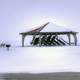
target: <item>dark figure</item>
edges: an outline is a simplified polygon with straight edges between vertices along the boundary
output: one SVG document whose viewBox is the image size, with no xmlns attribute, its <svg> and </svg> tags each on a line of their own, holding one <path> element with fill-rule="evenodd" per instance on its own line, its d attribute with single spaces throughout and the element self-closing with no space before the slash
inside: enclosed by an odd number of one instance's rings
<svg viewBox="0 0 80 80">
<path fill-rule="evenodd" d="M 34 45 L 38 45 L 39 43 L 39 37 L 38 37 L 34 39 L 32 43 Z"/>
<path fill-rule="evenodd" d="M 5 43 L 1 43 L 0 47 L 5 47 L 6 44 Z"/>
<path fill-rule="evenodd" d="M 41 45 L 46 45 L 46 41 L 47 35 L 43 35 L 43 37 L 41 39 Z"/>
<path fill-rule="evenodd" d="M 12 46 L 10 44 L 6 44 L 6 47 L 9 52 L 9 48 Z"/>
<path fill-rule="evenodd" d="M 50 35 L 47 37 L 47 41 L 46 43 L 49 47 L 51 44 L 51 39 L 52 35 Z"/>
</svg>

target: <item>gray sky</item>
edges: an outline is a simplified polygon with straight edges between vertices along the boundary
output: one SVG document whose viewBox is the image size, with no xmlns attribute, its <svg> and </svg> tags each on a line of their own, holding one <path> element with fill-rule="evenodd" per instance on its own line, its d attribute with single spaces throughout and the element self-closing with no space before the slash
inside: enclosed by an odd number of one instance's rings
<svg viewBox="0 0 80 80">
<path fill-rule="evenodd" d="M 52 20 L 56 22 L 56 24 L 61 25 L 59 26 L 64 26 L 73 30 L 80 32 L 80 27 L 79 29 L 80 25 L 80 0 L 0 0 L 0 41 L 2 40 L 8 42 L 15 43 L 15 42 L 19 44 L 20 44 L 21 39 L 20 39 L 21 37 L 19 36 L 19 32 L 25 31 L 30 28 L 33 28 L 33 26 L 38 26 L 36 25 L 43 23 L 41 22 L 45 22 L 45 20 L 46 20 L 50 21 L 49 20 L 53 21 Z"/>
</svg>

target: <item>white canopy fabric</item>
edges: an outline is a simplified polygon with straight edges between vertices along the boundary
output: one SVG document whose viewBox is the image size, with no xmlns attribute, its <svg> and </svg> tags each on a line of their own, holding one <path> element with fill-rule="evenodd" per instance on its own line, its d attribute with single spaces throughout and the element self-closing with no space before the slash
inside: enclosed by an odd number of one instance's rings
<svg viewBox="0 0 80 80">
<path fill-rule="evenodd" d="M 40 32 L 67 32 L 72 31 L 68 29 L 63 26 L 64 27 L 60 26 L 59 26 L 55 24 L 50 22 L 50 23 L 45 26 Z"/>
<path fill-rule="evenodd" d="M 40 25 L 42 26 L 40 26 L 34 29 L 28 30 L 30 31 L 19 33 L 22 34 L 26 34 L 28 32 L 75 32 L 73 31 L 68 29 L 63 26 L 59 26 L 53 23 L 49 22 L 45 23 Z"/>
</svg>

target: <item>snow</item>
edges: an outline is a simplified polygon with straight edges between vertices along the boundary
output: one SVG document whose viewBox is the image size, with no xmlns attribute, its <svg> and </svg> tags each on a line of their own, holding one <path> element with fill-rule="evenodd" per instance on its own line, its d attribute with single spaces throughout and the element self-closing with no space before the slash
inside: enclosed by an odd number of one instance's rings
<svg viewBox="0 0 80 80">
<path fill-rule="evenodd" d="M 28 31 L 29 29 L 33 27 L 33 25 L 38 25 L 38 23 L 44 22 L 44 20 L 51 18 L 53 20 L 58 24 L 61 25 L 67 25 L 64 27 L 58 26 L 55 24 L 51 23 L 46 26 L 42 31 L 56 32 L 57 31 L 69 31 L 73 30 L 78 32 L 80 32 L 80 27 L 79 29 L 80 23 L 79 24 L 80 18 L 80 8 L 80 0 L 76 1 L 73 0 L 73 2 L 69 0 L 64 0 L 64 2 L 60 0 L 60 3 L 55 0 L 46 0 L 46 3 L 45 0 L 38 0 L 41 2 L 37 2 L 37 0 L 33 1 L 33 0 L 12 0 L 5 0 L 7 2 L 4 2 L 4 0 L 1 0 L 0 1 L 0 6 L 1 10 L 0 15 L 0 44 L 2 43 L 11 44 L 11 46 L 18 45 L 16 46 L 21 45 L 22 40 L 21 42 L 22 37 L 18 34 L 24 31 Z M 25 48 L 19 47 L 11 47 L 9 51 L 8 52 L 6 48 L 1 48 L 0 46 L 0 73 L 11 73 L 9 72 L 16 73 L 20 72 L 35 73 L 51 72 L 68 71 L 80 71 L 80 46 L 64 46 L 62 47 L 23 47 Z M 80 34 L 78 33 L 77 38 L 78 36 L 78 44 L 80 44 Z M 27 35 L 25 42 L 25 46 L 27 41 L 28 42 L 30 38 Z M 66 28 L 68 27 L 69 29 Z M 65 8 L 64 6 L 65 4 Z M 72 30 L 69 30 L 70 29 Z"/>
<path fill-rule="evenodd" d="M 8 52 L 6 48 L 0 48 L 0 73 L 18 73 L 20 72 L 24 73 L 22 72 L 26 73 L 24 72 L 29 73 L 37 73 L 52 72 L 61 72 L 72 71 L 76 71 L 76 72 L 80 71 L 80 46 L 66 46 L 60 47 L 62 46 L 58 47 L 33 47 L 29 46 L 31 47 L 11 47 L 9 51 Z"/>
<path fill-rule="evenodd" d="M 33 47 L 29 46 L 25 47 L 14 46 L 14 48 L 12 44 L 10 45 L 12 46 L 9 51 L 5 48 L 1 48 L 0 46 L 0 73 L 20 73 L 18 72 L 25 73 L 37 73 L 52 72 L 69 72 L 71 71 L 80 72 L 80 46 L 64 46 L 48 47 Z M 62 31 L 71 31 L 71 30 L 64 28 L 60 26 L 58 26 L 52 23 L 48 24 L 42 31 L 43 32 L 47 31 L 51 32 L 55 31 L 53 32 Z M 20 43 L 19 45 L 21 44 L 20 37 L 18 40 L 19 34 L 18 37 L 14 38 L 14 39 L 12 38 L 13 36 L 10 38 L 14 40 L 9 40 L 12 41 L 17 45 L 16 43 L 18 42 Z M 25 45 L 28 44 L 32 37 L 33 36 L 27 36 L 25 40 Z M 16 32 L 14 35 L 17 34 Z M 79 37 L 78 40 L 79 42 Z M 16 40 L 17 38 L 17 42 Z"/>
<path fill-rule="evenodd" d="M 72 31 L 70 30 L 64 26 L 58 26 L 58 25 L 51 22 L 49 22 L 49 24 L 44 27 L 41 31 L 42 32 L 61 32 L 64 31 L 62 32 Z"/>
</svg>

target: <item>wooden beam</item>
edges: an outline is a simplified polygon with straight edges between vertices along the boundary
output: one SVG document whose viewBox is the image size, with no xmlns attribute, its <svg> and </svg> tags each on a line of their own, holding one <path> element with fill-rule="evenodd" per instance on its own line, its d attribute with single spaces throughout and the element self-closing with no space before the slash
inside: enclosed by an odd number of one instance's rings
<svg viewBox="0 0 80 80">
<path fill-rule="evenodd" d="M 22 35 L 22 47 L 24 47 L 24 41 L 25 37 L 26 36 Z"/>
<path fill-rule="evenodd" d="M 76 32 L 74 35 L 73 33 L 74 39 L 74 44 L 77 45 L 77 37 Z"/>
<path fill-rule="evenodd" d="M 67 34 L 69 43 L 70 46 L 71 44 L 71 38 L 70 34 Z"/>
<path fill-rule="evenodd" d="M 21 33 L 21 35 L 61 35 L 70 34 L 74 34 L 76 32 L 71 32 L 73 31 L 69 32 L 33 32 Z"/>
<path fill-rule="evenodd" d="M 74 39 L 74 44 L 77 45 L 77 35 L 76 37 L 77 32 L 69 31 L 70 32 L 65 31 L 67 32 L 30 32 L 24 33 L 20 33 L 21 36 L 22 34 L 22 47 L 24 47 L 24 42 L 25 36 L 29 35 L 33 35 L 34 38 L 36 35 L 67 35 L 68 36 L 69 44 L 70 46 L 71 44 L 71 36 L 69 35 L 73 35 Z M 40 46 L 41 46 L 40 42 L 39 45 Z"/>
</svg>

